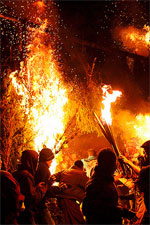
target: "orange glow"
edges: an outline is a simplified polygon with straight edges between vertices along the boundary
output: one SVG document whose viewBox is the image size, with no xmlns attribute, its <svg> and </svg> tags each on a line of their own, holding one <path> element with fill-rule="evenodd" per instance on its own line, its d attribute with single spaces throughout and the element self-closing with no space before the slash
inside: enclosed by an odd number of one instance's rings
<svg viewBox="0 0 150 225">
<path fill-rule="evenodd" d="M 115 35 L 117 39 L 121 39 L 122 44 L 126 51 L 127 50 L 133 52 L 140 55 L 147 56 L 149 55 L 150 37 L 150 27 L 145 25 L 143 28 L 144 29 L 138 29 L 132 26 L 124 27 L 117 27 L 115 30 Z"/>
<path fill-rule="evenodd" d="M 145 40 L 148 46 L 150 46 L 150 27 L 145 25 L 144 28 L 147 32 L 145 36 Z"/>
<path fill-rule="evenodd" d="M 103 107 L 101 111 L 102 115 L 102 119 L 105 123 L 105 121 L 110 125 L 112 124 L 111 111 L 111 103 L 116 101 L 117 97 L 120 97 L 122 93 L 119 91 L 113 91 L 111 88 L 111 86 L 105 85 L 102 88 L 103 94 L 103 98 L 104 100 L 102 101 Z"/>
<path fill-rule="evenodd" d="M 46 6 L 43 0 L 39 1 L 37 1 L 32 5 L 36 6 L 42 10 L 43 9 L 45 8 L 43 7 L 47 7 Z"/>
<path fill-rule="evenodd" d="M 124 142 L 126 151 L 128 152 L 130 157 L 133 157 L 133 154 L 141 154 L 143 153 L 143 149 L 139 147 L 144 143 L 144 142 L 150 139 L 150 113 L 146 113 L 144 114 L 140 113 L 136 115 L 127 110 L 120 110 L 118 114 L 117 112 L 117 118 L 115 118 L 116 125 L 115 123 L 116 128 L 116 132 L 119 131 L 119 135 L 123 141 Z"/>
<path fill-rule="evenodd" d="M 135 131 L 137 136 L 139 137 L 141 144 L 146 141 L 150 139 L 150 114 L 144 114 L 146 115 L 138 114 L 136 117 L 136 124 L 134 126 Z"/>
</svg>

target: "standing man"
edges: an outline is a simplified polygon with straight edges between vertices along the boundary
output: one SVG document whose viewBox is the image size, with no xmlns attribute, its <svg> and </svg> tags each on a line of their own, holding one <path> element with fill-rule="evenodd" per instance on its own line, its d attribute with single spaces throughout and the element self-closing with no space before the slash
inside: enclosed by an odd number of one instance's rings
<svg viewBox="0 0 150 225">
<path fill-rule="evenodd" d="M 39 204 L 36 209 L 36 222 L 39 224 L 55 224 L 54 220 L 53 220 L 51 215 L 49 211 L 47 206 L 46 205 L 46 197 L 53 197 L 48 193 L 51 187 L 50 183 L 49 182 L 51 176 L 49 168 L 50 168 L 53 158 L 54 160 L 54 155 L 51 149 L 47 148 L 44 148 L 40 151 L 39 156 L 39 165 L 37 171 L 35 175 L 35 181 L 37 186 L 40 182 L 44 182 L 48 189 L 48 190 L 45 196 Z"/>
</svg>

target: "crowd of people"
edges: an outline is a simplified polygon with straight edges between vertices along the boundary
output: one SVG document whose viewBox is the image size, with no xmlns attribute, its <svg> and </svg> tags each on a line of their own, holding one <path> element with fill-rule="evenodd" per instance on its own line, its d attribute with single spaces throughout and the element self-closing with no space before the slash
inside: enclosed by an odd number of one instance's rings
<svg viewBox="0 0 150 225">
<path fill-rule="evenodd" d="M 124 178 L 127 182 L 129 177 L 125 177 L 119 170 L 116 156 L 112 149 L 108 148 L 101 149 L 97 152 L 89 150 L 89 155 L 87 159 L 80 159 L 75 161 L 71 168 L 59 172 L 52 175 L 51 174 L 49 169 L 55 156 L 50 148 L 44 148 L 38 153 L 32 150 L 26 150 L 22 152 L 21 163 L 17 171 L 11 173 L 0 169 L 1 185 L 1 224 L 32 224 L 36 225 L 45 224 L 123 224 L 150 224 L 150 203 L 149 188 L 150 166 L 150 140 L 147 141 L 141 146 L 144 150 L 143 160 L 140 161 L 139 165 L 135 165 L 124 156 L 120 156 L 120 159 L 131 169 L 136 172 L 136 179 L 133 179 L 133 184 L 132 191 L 129 189 L 129 194 L 121 193 L 120 195 L 118 182 L 119 178 Z M 142 207 L 136 204 L 138 200 L 137 196 L 142 196 L 143 201 L 142 203 Z M 121 200 L 124 199 L 130 203 L 127 205 L 121 204 Z M 50 208 L 51 203 L 55 202 L 55 212 L 51 206 Z M 118 170 L 119 176 L 114 174 L 116 170 Z M 60 218 L 55 219 L 58 212 Z"/>
</svg>

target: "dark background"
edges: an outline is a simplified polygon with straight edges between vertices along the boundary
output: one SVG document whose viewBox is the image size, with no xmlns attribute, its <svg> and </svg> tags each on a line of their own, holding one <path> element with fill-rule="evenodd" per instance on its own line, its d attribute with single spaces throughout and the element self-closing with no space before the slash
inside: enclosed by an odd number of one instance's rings
<svg viewBox="0 0 150 225">
<path fill-rule="evenodd" d="M 66 82 L 75 81 L 77 85 L 82 84 L 86 86 L 87 79 L 87 75 L 91 69 L 95 59 L 94 75 L 92 79 L 99 84 L 100 83 L 111 84 L 113 88 L 118 88 L 122 90 L 126 96 L 127 104 L 134 108 L 138 101 L 142 99 L 149 102 L 149 57 L 137 55 L 123 49 L 121 43 L 113 39 L 113 31 L 115 26 L 127 26 L 131 25 L 141 30 L 145 24 L 149 26 L 149 11 L 150 5 L 149 1 L 54 1 L 44 0 L 45 10 L 44 12 L 36 9 L 34 0 L 1 0 L 1 14 L 8 17 L 15 18 L 22 23 L 1 18 L 1 44 L 2 48 L 1 53 L 2 72 L 7 68 L 17 69 L 21 60 L 26 57 L 25 47 L 27 36 L 26 30 L 28 26 L 35 26 L 37 23 L 36 18 L 39 17 L 42 19 L 47 18 L 51 23 L 47 30 L 51 35 L 52 39 L 50 41 L 55 43 L 57 49 L 56 54 L 61 66 Z M 128 59 L 133 59 L 132 70 L 128 64 Z"/>
</svg>

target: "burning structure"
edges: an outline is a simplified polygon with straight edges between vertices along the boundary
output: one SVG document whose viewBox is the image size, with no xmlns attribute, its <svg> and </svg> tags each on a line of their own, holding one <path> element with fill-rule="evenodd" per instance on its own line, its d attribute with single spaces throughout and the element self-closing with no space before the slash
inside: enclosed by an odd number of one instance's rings
<svg viewBox="0 0 150 225">
<path fill-rule="evenodd" d="M 120 53 L 126 60 L 126 68 L 132 73 L 134 61 L 138 60 L 141 56 L 143 61 L 147 59 L 149 52 L 149 29 L 146 25 L 142 34 L 136 28 L 132 28 L 132 35 L 127 35 L 128 29 L 118 27 L 114 30 L 116 42 L 121 39 L 125 51 L 119 48 L 109 48 L 105 45 L 101 46 L 97 43 L 93 44 L 89 41 L 84 41 L 78 38 L 67 40 L 66 28 L 62 28 L 58 32 L 59 18 L 55 4 L 50 4 L 46 1 L 35 1 L 31 0 L 29 5 L 33 7 L 30 13 L 27 12 L 28 6 L 26 6 L 26 18 L 15 18 L 11 15 L 6 15 L 4 8 L 1 12 L 1 16 L 4 26 L 8 23 L 17 23 L 22 35 L 18 36 L 19 43 L 17 47 L 21 49 L 19 64 L 13 65 L 13 72 L 8 69 L 8 64 L 3 62 L 3 74 L 2 93 L 3 93 L 1 105 L 2 109 L 2 145 L 3 149 L 1 152 L 3 162 L 6 169 L 12 169 L 21 152 L 25 149 L 32 149 L 39 151 L 45 145 L 53 150 L 57 155 L 57 161 L 58 169 L 69 167 L 75 159 L 86 157 L 86 150 L 91 147 L 96 148 L 103 147 L 104 144 L 109 145 L 111 144 L 103 139 L 103 130 L 100 130 L 93 113 L 94 111 L 99 117 L 104 94 L 102 88 L 104 83 L 108 83 L 122 91 L 122 96 L 118 102 L 112 106 L 112 123 L 110 123 L 114 133 L 114 136 L 122 153 L 132 156 L 141 151 L 139 147 L 143 142 L 150 138 L 150 128 L 149 124 L 150 120 L 149 101 L 144 101 L 139 105 L 144 105 L 144 109 L 131 112 L 126 103 L 127 89 L 129 89 L 127 79 L 122 79 L 122 84 L 125 80 L 127 88 L 123 90 L 123 84 L 119 85 L 113 81 L 113 75 L 110 79 L 104 75 L 113 73 L 113 64 L 108 71 L 107 63 L 110 65 L 110 60 L 106 63 L 102 60 L 105 66 L 101 66 L 96 59 L 90 69 L 91 61 L 84 63 L 85 59 L 85 51 L 81 51 L 79 67 L 83 67 L 85 75 L 80 75 L 80 79 L 76 74 L 80 69 L 74 69 L 75 65 L 72 60 L 76 61 L 75 54 L 76 50 L 87 46 L 91 49 L 98 49 L 106 53 L 105 56 Z M 5 49 L 10 53 L 9 61 L 13 63 L 15 57 L 12 49 Z M 144 44 L 142 50 L 135 45 L 136 42 Z M 48 10 L 51 6 L 51 15 L 47 20 Z M 61 40 L 61 34 L 64 39 L 64 47 L 60 44 Z M 71 55 L 71 61 L 65 62 Z M 8 0 L 8 7 L 13 6 Z M 68 44 L 71 49 L 71 54 L 68 50 Z M 75 42 L 79 48 L 74 48 Z M 97 70 L 101 72 L 97 76 Z M 72 75 L 73 71 L 75 73 L 74 78 Z M 110 88 L 111 93 L 114 88 Z M 66 51 L 68 56 L 65 58 Z M 62 61 L 64 57 L 64 65 Z M 73 68 L 70 65 L 72 62 Z M 106 110 L 103 115 L 106 115 Z"/>
</svg>

